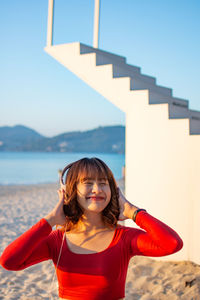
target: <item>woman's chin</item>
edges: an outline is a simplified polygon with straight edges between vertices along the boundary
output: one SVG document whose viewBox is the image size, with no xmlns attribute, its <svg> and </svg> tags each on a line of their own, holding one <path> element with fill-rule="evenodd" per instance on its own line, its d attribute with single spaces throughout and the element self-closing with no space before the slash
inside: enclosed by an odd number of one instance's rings
<svg viewBox="0 0 200 300">
<path fill-rule="evenodd" d="M 92 202 L 87 208 L 86 210 L 89 211 L 93 212 L 98 213 L 102 212 L 107 205 L 107 203 L 100 203 Z"/>
</svg>

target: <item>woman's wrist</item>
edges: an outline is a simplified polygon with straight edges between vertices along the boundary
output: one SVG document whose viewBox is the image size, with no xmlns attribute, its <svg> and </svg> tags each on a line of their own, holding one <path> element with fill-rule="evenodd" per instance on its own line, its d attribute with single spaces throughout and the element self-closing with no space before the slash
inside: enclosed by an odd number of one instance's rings
<svg viewBox="0 0 200 300">
<path fill-rule="evenodd" d="M 139 208 L 135 206 L 129 202 L 127 201 L 126 205 L 125 203 L 126 208 L 125 211 L 125 215 L 128 219 L 132 219 L 132 218 L 134 214 Z"/>
<path fill-rule="evenodd" d="M 49 225 L 52 227 L 56 225 L 56 221 L 54 216 L 51 214 L 47 215 L 43 218 L 49 223 Z"/>
<path fill-rule="evenodd" d="M 137 209 L 133 214 L 132 219 L 135 223 L 136 222 L 136 218 L 138 213 L 141 211 L 145 211 L 146 213 L 146 210 L 144 209 Z"/>
</svg>

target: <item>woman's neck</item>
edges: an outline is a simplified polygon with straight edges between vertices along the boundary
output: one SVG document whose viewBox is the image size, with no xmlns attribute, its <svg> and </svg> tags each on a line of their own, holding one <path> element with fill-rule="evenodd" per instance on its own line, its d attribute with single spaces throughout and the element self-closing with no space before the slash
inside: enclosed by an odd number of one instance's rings
<svg viewBox="0 0 200 300">
<path fill-rule="evenodd" d="M 105 224 L 102 219 L 102 215 L 100 214 L 89 213 L 87 214 L 83 214 L 82 216 L 74 228 L 75 231 L 82 232 L 96 232 L 96 231 L 104 229 L 108 229 L 108 228 Z"/>
</svg>

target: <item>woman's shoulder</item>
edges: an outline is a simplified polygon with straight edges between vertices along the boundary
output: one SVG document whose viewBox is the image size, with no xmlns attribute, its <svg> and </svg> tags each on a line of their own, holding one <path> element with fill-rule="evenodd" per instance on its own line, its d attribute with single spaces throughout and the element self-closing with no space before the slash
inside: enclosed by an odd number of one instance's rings
<svg viewBox="0 0 200 300">
<path fill-rule="evenodd" d="M 117 226 L 117 230 L 120 232 L 124 232 L 133 231 L 133 232 L 138 231 L 138 229 L 134 227 L 129 227 L 124 225 L 118 224 Z"/>
<path fill-rule="evenodd" d="M 129 236 L 133 237 L 134 236 L 142 230 L 133 227 L 123 226 L 125 225 L 118 224 L 116 230 L 116 237 L 120 239 L 120 238 L 122 239 L 127 237 L 127 236 L 131 237 Z"/>
<path fill-rule="evenodd" d="M 113 246 L 116 245 L 124 245 L 122 246 L 126 248 L 130 243 L 130 241 L 137 237 L 139 229 L 133 227 L 129 227 L 119 224 L 118 224 L 116 228 L 112 244 Z"/>
<path fill-rule="evenodd" d="M 62 241 L 64 233 L 65 232 L 61 232 L 63 231 L 59 229 L 56 229 L 52 230 L 48 237 L 48 243 L 58 244 L 59 245 Z"/>
</svg>

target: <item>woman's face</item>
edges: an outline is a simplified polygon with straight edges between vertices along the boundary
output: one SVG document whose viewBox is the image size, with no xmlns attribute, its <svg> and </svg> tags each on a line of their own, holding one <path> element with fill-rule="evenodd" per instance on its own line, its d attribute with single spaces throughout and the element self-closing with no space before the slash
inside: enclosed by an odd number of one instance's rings
<svg viewBox="0 0 200 300">
<path fill-rule="evenodd" d="M 84 212 L 86 211 L 90 211 L 98 213 L 102 212 L 106 206 L 107 206 L 111 199 L 111 191 L 109 183 L 107 179 L 105 178 L 91 178 L 88 177 L 84 178 L 80 178 L 80 179 L 77 184 L 77 200 Z"/>
</svg>

